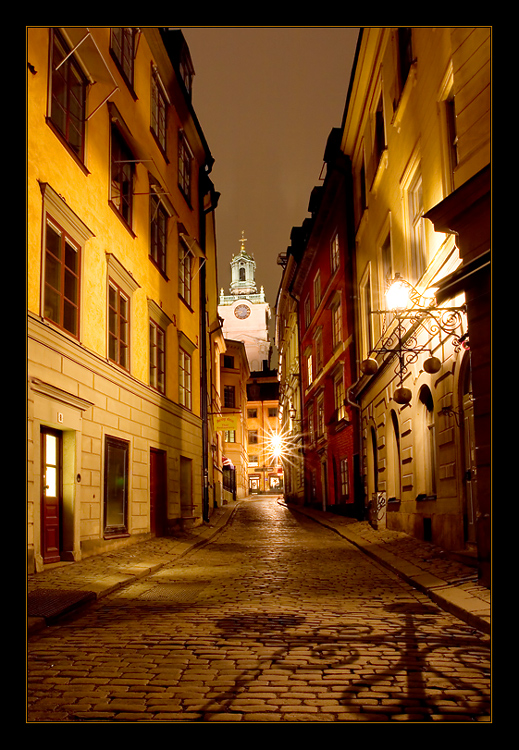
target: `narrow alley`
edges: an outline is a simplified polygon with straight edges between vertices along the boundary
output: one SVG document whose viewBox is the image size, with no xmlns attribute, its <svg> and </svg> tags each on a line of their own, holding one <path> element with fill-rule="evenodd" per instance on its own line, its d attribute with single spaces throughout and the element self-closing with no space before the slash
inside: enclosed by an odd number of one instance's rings
<svg viewBox="0 0 519 750">
<path fill-rule="evenodd" d="M 231 520 L 212 540 L 165 566 L 28 638 L 28 722 L 371 722 L 488 721 L 490 716 L 490 638 L 437 606 L 434 602 L 332 531 L 279 502 L 277 497 L 257 496 L 239 504 Z"/>
</svg>

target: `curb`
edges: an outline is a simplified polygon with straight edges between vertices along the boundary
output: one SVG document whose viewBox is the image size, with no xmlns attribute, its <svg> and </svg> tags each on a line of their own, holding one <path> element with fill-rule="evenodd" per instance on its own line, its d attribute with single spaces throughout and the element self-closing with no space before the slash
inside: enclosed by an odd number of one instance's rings
<svg viewBox="0 0 519 750">
<path fill-rule="evenodd" d="M 367 542 L 350 530 L 339 528 L 301 507 L 289 505 L 282 501 L 278 502 L 292 511 L 296 511 L 334 532 L 348 541 L 369 557 L 393 572 L 412 586 L 425 594 L 440 607 L 472 627 L 488 635 L 491 635 L 491 625 L 490 608 L 479 599 L 455 584 L 450 583 L 397 556 L 375 544 Z"/>
</svg>

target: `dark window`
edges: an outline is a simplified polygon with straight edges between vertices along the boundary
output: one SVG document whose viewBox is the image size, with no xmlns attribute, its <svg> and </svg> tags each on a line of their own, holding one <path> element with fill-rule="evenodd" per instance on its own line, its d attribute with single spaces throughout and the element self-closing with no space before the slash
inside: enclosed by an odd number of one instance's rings
<svg viewBox="0 0 519 750">
<path fill-rule="evenodd" d="M 52 37 L 52 63 L 50 109 L 50 121 L 78 157 L 83 159 L 86 93 L 87 81 L 77 61 L 73 55 L 69 56 L 69 49 L 59 34 L 55 30 Z"/>
<path fill-rule="evenodd" d="M 108 313 L 109 319 L 108 334 L 109 338 L 108 345 L 108 350 L 109 359 L 129 371 L 129 354 L 130 302 L 128 297 L 114 282 L 110 281 L 109 286 L 109 308 Z"/>
<path fill-rule="evenodd" d="M 235 407 L 235 387 L 226 385 L 224 388 L 224 406 L 230 408 Z"/>
<path fill-rule="evenodd" d="M 166 151 L 166 121 L 167 105 L 165 95 L 157 73 L 153 70 L 152 75 L 152 90 L 151 113 L 151 128 L 162 150 Z"/>
<path fill-rule="evenodd" d="M 165 274 L 166 270 L 167 223 L 168 221 L 168 215 L 163 205 L 158 197 L 152 194 L 150 200 L 150 210 L 151 214 L 150 221 L 150 257 L 160 270 Z"/>
<path fill-rule="evenodd" d="M 104 498 L 104 507 L 105 517 L 104 522 L 105 534 L 119 534 L 127 531 L 128 474 L 129 442 L 106 436 L 105 446 Z"/>
<path fill-rule="evenodd" d="M 131 226 L 132 216 L 134 161 L 133 155 L 116 127 L 112 127 L 111 179 L 111 191 L 110 196 L 111 202 L 115 208 L 127 224 Z"/>
<path fill-rule="evenodd" d="M 126 27 L 116 27 L 111 29 L 111 49 L 112 55 L 116 61 L 123 76 L 129 86 L 133 88 L 134 73 L 135 40 L 136 34 L 134 28 Z"/>
<path fill-rule="evenodd" d="M 165 392 L 165 331 L 153 321 L 150 320 L 149 332 L 150 336 L 150 385 L 161 393 Z"/>
<path fill-rule="evenodd" d="M 46 228 L 45 247 L 44 317 L 75 336 L 79 336 L 79 293 L 80 249 L 60 227 L 48 220 Z"/>
</svg>

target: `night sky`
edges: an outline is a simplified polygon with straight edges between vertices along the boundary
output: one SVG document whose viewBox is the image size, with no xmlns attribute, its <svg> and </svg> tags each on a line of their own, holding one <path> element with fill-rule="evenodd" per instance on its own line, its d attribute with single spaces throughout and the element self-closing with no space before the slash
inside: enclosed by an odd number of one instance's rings
<svg viewBox="0 0 519 750">
<path fill-rule="evenodd" d="M 180 27 L 188 44 L 195 70 L 193 104 L 215 162 L 211 175 L 216 189 L 221 195 L 216 215 L 219 273 L 219 285 L 228 293 L 231 256 L 239 252 L 241 232 L 245 232 L 247 250 L 253 254 L 257 264 L 256 279 L 258 288 L 263 285 L 273 314 L 282 271 L 276 262 L 277 256 L 288 248 L 292 226 L 299 226 L 307 216 L 310 193 L 320 180 L 325 146 L 330 130 L 341 125 L 359 29 L 354 27 Z"/>
</svg>

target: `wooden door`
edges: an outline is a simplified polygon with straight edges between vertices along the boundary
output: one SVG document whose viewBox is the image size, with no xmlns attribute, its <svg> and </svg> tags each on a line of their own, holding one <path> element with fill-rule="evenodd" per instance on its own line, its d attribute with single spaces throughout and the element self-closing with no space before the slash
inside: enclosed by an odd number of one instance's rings
<svg viewBox="0 0 519 750">
<path fill-rule="evenodd" d="M 62 436 L 60 432 L 49 428 L 42 428 L 41 435 L 42 473 L 41 533 L 42 545 L 42 555 L 44 563 L 60 562 L 61 534 L 62 490 Z"/>
<path fill-rule="evenodd" d="M 161 450 L 154 449 L 150 449 L 150 526 L 151 532 L 159 536 L 163 535 L 166 531 L 167 506 L 166 461 L 166 452 Z"/>
</svg>

